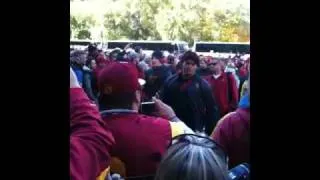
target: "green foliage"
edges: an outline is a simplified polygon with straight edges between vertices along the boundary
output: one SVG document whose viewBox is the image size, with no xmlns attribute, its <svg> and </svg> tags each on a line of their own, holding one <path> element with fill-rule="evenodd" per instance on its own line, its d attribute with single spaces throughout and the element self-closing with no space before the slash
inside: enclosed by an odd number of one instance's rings
<svg viewBox="0 0 320 180">
<path fill-rule="evenodd" d="M 90 28 L 95 26 L 96 24 L 96 20 L 92 17 L 94 16 L 80 16 L 74 17 L 76 16 L 72 16 L 70 17 L 70 21 L 72 32 L 72 36 L 79 39 L 91 39 L 91 37 Z"/>
<path fill-rule="evenodd" d="M 82 39 L 91 37 L 91 28 L 98 27 L 102 24 L 104 28 L 104 37 L 108 39 L 122 39 L 145 40 L 181 40 L 186 41 L 192 44 L 194 40 L 209 41 L 250 41 L 250 18 L 249 10 L 242 6 L 234 9 L 214 9 L 216 0 L 176 0 L 172 1 L 168 0 L 109 0 L 108 4 L 111 8 L 105 10 L 102 14 L 104 14 L 104 21 L 96 20 L 95 16 L 83 15 L 71 16 L 71 23 L 72 33 L 74 37 Z M 119 1 L 123 2 L 119 9 Z"/>
</svg>

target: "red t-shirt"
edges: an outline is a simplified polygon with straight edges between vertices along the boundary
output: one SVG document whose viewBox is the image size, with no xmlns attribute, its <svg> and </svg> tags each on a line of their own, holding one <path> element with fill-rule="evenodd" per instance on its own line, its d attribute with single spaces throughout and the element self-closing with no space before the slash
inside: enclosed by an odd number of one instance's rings
<svg viewBox="0 0 320 180">
<path fill-rule="evenodd" d="M 168 146 L 171 140 L 172 135 L 171 128 L 169 121 L 161 118 L 152 117 L 135 113 L 120 113 L 118 114 L 108 114 L 102 118 L 108 128 L 110 128 L 115 139 L 115 146 L 113 146 L 111 153 L 112 158 L 111 167 L 111 172 L 115 172 L 127 177 L 137 176 L 154 175 L 161 160 L 162 155 L 166 152 Z"/>
</svg>

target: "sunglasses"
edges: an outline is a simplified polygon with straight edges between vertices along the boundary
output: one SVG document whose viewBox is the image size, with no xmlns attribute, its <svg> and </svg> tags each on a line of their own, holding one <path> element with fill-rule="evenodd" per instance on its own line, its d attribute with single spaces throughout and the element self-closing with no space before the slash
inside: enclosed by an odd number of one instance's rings
<svg viewBox="0 0 320 180">
<path fill-rule="evenodd" d="M 177 136 L 176 136 L 173 138 L 172 138 L 170 143 L 169 146 L 170 147 L 176 144 L 181 143 L 192 144 L 211 149 L 221 157 L 227 164 L 228 160 L 228 157 L 224 151 L 221 145 L 220 145 L 212 139 L 209 137 L 196 134 L 182 134 Z M 199 139 L 200 140 L 196 142 L 192 139 L 190 138 L 195 137 Z"/>
</svg>

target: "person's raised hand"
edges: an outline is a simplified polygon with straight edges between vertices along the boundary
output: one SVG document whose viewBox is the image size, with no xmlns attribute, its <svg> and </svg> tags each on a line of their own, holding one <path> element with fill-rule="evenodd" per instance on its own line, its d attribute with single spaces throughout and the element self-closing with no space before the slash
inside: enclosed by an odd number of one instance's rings
<svg viewBox="0 0 320 180">
<path fill-rule="evenodd" d="M 157 97 L 154 97 L 152 98 L 155 103 L 155 113 L 159 116 L 166 119 L 170 120 L 176 117 L 176 115 L 172 108 L 166 104 L 161 101 L 162 100 L 155 98 Z"/>
<path fill-rule="evenodd" d="M 79 88 L 80 86 L 80 85 L 74 72 L 72 68 L 70 66 L 70 88 Z"/>
</svg>

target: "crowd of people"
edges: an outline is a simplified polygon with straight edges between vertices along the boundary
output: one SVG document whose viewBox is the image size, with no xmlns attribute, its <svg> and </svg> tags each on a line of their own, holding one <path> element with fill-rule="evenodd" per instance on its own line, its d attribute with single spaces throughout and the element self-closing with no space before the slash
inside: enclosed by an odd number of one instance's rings
<svg viewBox="0 0 320 180">
<path fill-rule="evenodd" d="M 245 58 L 238 56 L 223 59 L 206 56 L 198 56 L 195 52 L 187 51 L 181 55 L 175 54 L 164 55 L 163 51 L 157 50 L 150 56 L 145 55 L 142 47 L 133 47 L 127 46 L 123 49 L 116 49 L 107 54 L 100 50 L 95 45 L 90 45 L 85 51 L 73 49 L 70 53 L 70 121 L 71 126 L 70 151 L 70 167 L 71 179 L 79 180 L 108 179 L 154 179 L 161 180 L 172 179 L 176 180 L 201 179 L 206 180 L 249 179 L 250 109 L 250 85 L 249 80 L 250 58 Z"/>
</svg>

